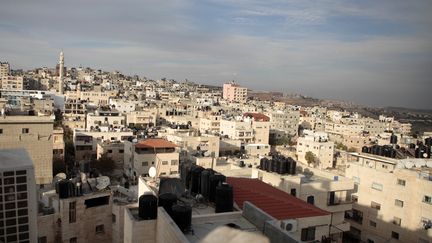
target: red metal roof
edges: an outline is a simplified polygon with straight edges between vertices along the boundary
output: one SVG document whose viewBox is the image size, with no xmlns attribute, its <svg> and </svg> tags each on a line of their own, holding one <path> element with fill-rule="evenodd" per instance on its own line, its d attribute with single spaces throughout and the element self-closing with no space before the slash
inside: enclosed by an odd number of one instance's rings
<svg viewBox="0 0 432 243">
<path fill-rule="evenodd" d="M 153 139 L 148 139 L 139 141 L 135 146 L 137 148 L 173 148 L 178 147 L 173 143 L 164 139 L 156 138 Z"/>
<path fill-rule="evenodd" d="M 270 121 L 270 118 L 267 116 L 261 113 L 253 113 L 247 112 L 246 114 L 245 112 L 243 116 L 247 117 L 251 117 L 252 118 L 256 121 L 263 121 L 267 122 Z"/>
<path fill-rule="evenodd" d="M 287 193 L 272 186 L 257 179 L 241 178 L 228 177 L 227 182 L 233 186 L 233 192 L 234 200 L 238 206 L 242 208 L 245 201 L 248 201 L 268 214 L 277 219 L 280 220 L 320 216 L 329 215 L 330 213 L 305 202 Z"/>
</svg>

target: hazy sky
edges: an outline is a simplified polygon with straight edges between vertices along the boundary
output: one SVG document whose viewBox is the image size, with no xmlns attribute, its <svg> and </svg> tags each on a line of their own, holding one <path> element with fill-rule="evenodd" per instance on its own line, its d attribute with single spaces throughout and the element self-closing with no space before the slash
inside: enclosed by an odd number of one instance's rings
<svg viewBox="0 0 432 243">
<path fill-rule="evenodd" d="M 298 0 L 199 0 L 195 1 L 181 0 L 146 1 L 142 0 L 79 0 L 71 1 L 17 0 L 13 1 L 2 1 L 0 8 L 0 61 L 9 61 L 13 68 L 53 67 L 57 63 L 60 50 L 64 49 L 66 66 L 87 66 L 110 71 L 118 70 L 128 74 L 138 74 L 154 79 L 165 77 L 181 81 L 186 78 L 195 82 L 219 85 L 226 81 L 234 79 L 243 85 L 253 89 L 271 90 L 305 94 L 315 97 L 349 100 L 362 104 L 381 106 L 401 106 L 423 108 L 431 108 L 432 70 L 432 0 L 366 0 L 362 1 Z"/>
</svg>

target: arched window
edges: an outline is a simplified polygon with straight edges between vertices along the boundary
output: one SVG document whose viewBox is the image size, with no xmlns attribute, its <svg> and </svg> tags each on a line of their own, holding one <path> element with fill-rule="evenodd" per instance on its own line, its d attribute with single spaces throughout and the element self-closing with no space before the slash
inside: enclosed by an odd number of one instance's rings
<svg viewBox="0 0 432 243">
<path fill-rule="evenodd" d="M 307 199 L 307 203 L 314 205 L 314 196 L 308 196 Z"/>
</svg>

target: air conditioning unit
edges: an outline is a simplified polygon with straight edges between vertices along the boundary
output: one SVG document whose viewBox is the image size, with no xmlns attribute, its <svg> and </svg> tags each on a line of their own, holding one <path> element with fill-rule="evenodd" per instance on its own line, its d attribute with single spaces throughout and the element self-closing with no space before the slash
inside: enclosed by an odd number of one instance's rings
<svg viewBox="0 0 432 243">
<path fill-rule="evenodd" d="M 281 221 L 280 226 L 281 229 L 286 231 L 289 232 L 293 232 L 297 231 L 297 220 L 293 219 L 289 219 L 291 220 L 285 220 Z"/>
</svg>

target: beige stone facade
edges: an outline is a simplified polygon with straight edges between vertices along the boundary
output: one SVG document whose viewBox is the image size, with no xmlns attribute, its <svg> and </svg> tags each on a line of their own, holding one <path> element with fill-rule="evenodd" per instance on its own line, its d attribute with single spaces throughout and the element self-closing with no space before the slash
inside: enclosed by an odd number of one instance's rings
<svg viewBox="0 0 432 243">
<path fill-rule="evenodd" d="M 36 180 L 36 184 L 48 184 L 52 182 L 52 169 L 53 147 L 53 120 L 51 117 L 23 116 L 5 116 L 0 118 L 0 149 L 7 149 L 24 148 L 29 154 L 34 164 Z"/>
</svg>

